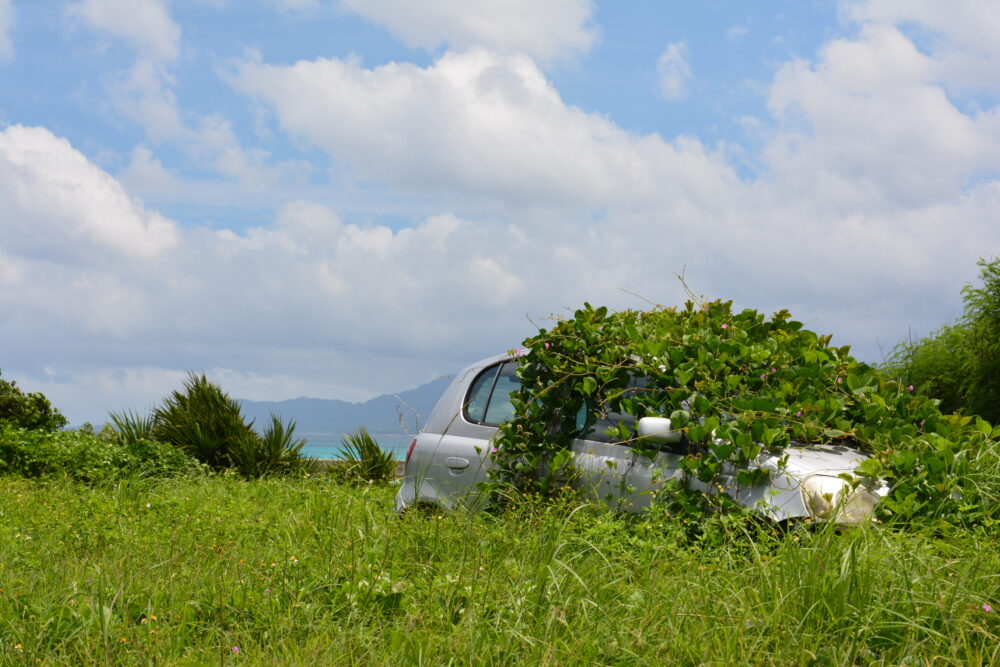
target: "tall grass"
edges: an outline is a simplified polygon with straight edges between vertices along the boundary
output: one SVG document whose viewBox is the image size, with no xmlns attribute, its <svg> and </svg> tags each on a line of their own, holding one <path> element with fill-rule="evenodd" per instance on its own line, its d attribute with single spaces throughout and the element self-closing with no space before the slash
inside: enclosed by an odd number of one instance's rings
<svg viewBox="0 0 1000 667">
<path fill-rule="evenodd" d="M 715 518 L 696 534 L 665 513 L 628 518 L 582 506 L 514 502 L 505 514 L 392 515 L 389 487 L 337 485 L 326 478 L 244 480 L 230 475 L 166 481 L 127 479 L 95 488 L 70 482 L 0 478 L 0 663 L 115 664 L 130 663 L 371 664 L 989 664 L 1000 660 L 1000 621 L 990 608 L 1000 605 L 1000 560 L 994 531 L 956 532 L 944 539 L 875 525 L 842 533 L 832 530 L 757 531 L 728 517 Z"/>
</svg>

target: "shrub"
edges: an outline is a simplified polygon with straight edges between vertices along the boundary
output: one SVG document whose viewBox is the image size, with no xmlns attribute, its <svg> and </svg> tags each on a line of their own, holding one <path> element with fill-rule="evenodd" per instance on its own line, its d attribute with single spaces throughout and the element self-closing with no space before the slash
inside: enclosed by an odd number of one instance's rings
<svg viewBox="0 0 1000 667">
<path fill-rule="evenodd" d="M 906 385 L 913 385 L 919 391 L 940 400 L 941 409 L 946 412 L 960 411 L 978 415 L 994 423 L 1000 421 L 1000 258 L 989 261 L 979 260 L 981 287 L 966 286 L 963 290 L 964 312 L 959 321 L 945 326 L 925 337 L 900 343 L 893 350 L 882 371 L 899 380 Z"/>
<path fill-rule="evenodd" d="M 312 461 L 301 453 L 306 440 L 294 438 L 295 422 L 284 423 L 277 415 L 271 414 L 271 425 L 265 427 L 260 437 L 246 438 L 240 441 L 238 446 L 231 454 L 235 467 L 246 477 L 261 477 L 267 475 L 298 470 L 304 470 L 311 467 Z"/>
<path fill-rule="evenodd" d="M 5 425 L 0 427 L 0 472 L 28 477 L 38 477 L 64 474 L 83 482 L 98 482 L 126 476 L 165 476 L 197 472 L 201 468 L 196 462 L 169 445 L 145 439 L 124 443 L 116 439 L 81 430 L 51 432 Z"/>
<path fill-rule="evenodd" d="M 184 383 L 183 391 L 173 391 L 153 413 L 150 433 L 153 439 L 170 444 L 215 469 L 227 468 L 235 464 L 235 452 L 253 447 L 248 442 L 258 437 L 243 417 L 239 403 L 222 390 L 220 386 L 207 380 L 205 375 L 191 374 Z"/>
<path fill-rule="evenodd" d="M 695 447 L 680 461 L 684 472 L 710 483 L 727 465 L 742 468 L 735 481 L 751 486 L 767 471 L 745 469 L 765 448 L 782 449 L 794 441 L 808 443 L 837 442 L 867 449 L 871 457 L 859 467 L 859 475 L 891 479 L 893 489 L 878 511 L 907 519 L 922 516 L 962 522 L 996 518 L 1000 495 L 1000 431 L 981 419 L 943 414 L 934 402 L 850 356 L 848 347 L 830 347 L 830 336 L 818 336 L 782 310 L 769 318 L 753 310 L 733 311 L 731 302 L 718 301 L 697 305 L 689 301 L 684 307 L 612 313 L 586 304 L 571 317 L 523 342 L 530 353 L 519 366 L 521 389 L 512 397 L 516 417 L 500 426 L 493 475 L 526 489 L 549 493 L 555 472 L 568 463 L 579 414 L 583 411 L 590 425 L 613 413 L 670 417 Z M 639 455 L 654 456 L 656 446 L 635 440 L 629 426 L 624 421 L 606 431 L 616 441 L 629 442 Z M 633 387 L 632 377 L 649 379 L 645 386 Z"/>
<path fill-rule="evenodd" d="M 391 453 L 383 449 L 363 426 L 342 438 L 340 456 L 344 462 L 341 473 L 347 480 L 363 482 L 385 483 L 394 478 L 397 465 L 396 461 Z"/>
<path fill-rule="evenodd" d="M 272 414 L 272 423 L 259 435 L 252 429 L 253 423 L 245 420 L 239 403 L 204 375 L 190 374 L 182 390 L 172 392 L 148 419 L 134 413 L 112 416 L 118 436 L 123 441 L 149 439 L 168 444 L 216 470 L 235 469 L 245 476 L 252 477 L 304 469 L 311 461 L 300 453 L 306 441 L 294 438 L 295 423 L 285 423 Z"/>
<path fill-rule="evenodd" d="M 65 427 L 68 421 L 58 410 L 54 408 L 42 393 L 31 393 L 25 394 L 14 381 L 10 381 L 0 378 L 0 425 L 6 424 L 27 429 L 38 429 L 46 431 L 54 431 Z"/>
</svg>

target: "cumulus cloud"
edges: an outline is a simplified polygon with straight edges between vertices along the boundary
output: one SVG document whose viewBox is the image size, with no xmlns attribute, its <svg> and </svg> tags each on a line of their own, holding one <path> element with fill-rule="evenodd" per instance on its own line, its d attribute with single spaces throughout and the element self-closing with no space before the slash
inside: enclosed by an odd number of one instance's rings
<svg viewBox="0 0 1000 667">
<path fill-rule="evenodd" d="M 110 252 L 119 257 L 153 258 L 177 244 L 177 230 L 173 223 L 130 197 L 116 180 L 95 166 L 65 140 L 44 129 L 14 125 L 0 132 L 0 196 L 5 212 L 4 232 L 0 247 L 36 257 L 43 257 L 51 253 L 64 254 L 75 248 L 83 250 L 81 254 Z"/>
<path fill-rule="evenodd" d="M 668 100 L 675 100 L 683 98 L 686 94 L 686 86 L 692 75 L 688 61 L 688 48 L 685 41 L 679 41 L 668 45 L 657 61 L 658 89 L 661 95 Z"/>
<path fill-rule="evenodd" d="M 10 36 L 15 24 L 16 16 L 12 2 L 12 0 L 0 0 L 0 62 L 13 59 L 14 55 L 14 48 L 12 40 Z"/>
<path fill-rule="evenodd" d="M 956 107 L 935 79 L 933 60 L 919 51 L 911 40 L 895 27 L 879 24 L 865 25 L 856 39 L 831 41 L 822 49 L 818 63 L 801 61 L 787 64 L 777 74 L 767 102 L 771 111 L 782 124 L 783 134 L 774 141 L 766 157 L 772 170 L 800 189 L 817 182 L 832 187 L 847 185 L 863 198 L 886 196 L 897 205 L 910 206 L 958 195 L 973 176 L 1000 168 L 1000 124 L 997 110 L 968 114 Z"/>
<path fill-rule="evenodd" d="M 138 330 L 147 312 L 143 290 L 134 283 L 133 276 L 154 265 L 179 243 L 178 229 L 172 222 L 128 195 L 118 182 L 61 139 L 41 128 L 11 126 L 0 133 L 0 209 L 4 210 L 0 243 L 0 310 L 11 315 L 11 322 L 17 322 L 15 337 L 33 336 L 31 322 L 50 332 L 81 330 L 96 335 L 125 336 Z"/>
<path fill-rule="evenodd" d="M 736 181 L 723 159 L 688 137 L 669 142 L 655 135 L 637 137 L 605 118 L 567 105 L 533 61 L 522 55 L 505 55 L 479 49 L 445 55 L 426 68 L 398 62 L 366 70 L 358 61 L 333 59 L 302 61 L 290 66 L 272 66 L 253 60 L 244 62 L 231 77 L 233 85 L 272 104 L 282 128 L 328 151 L 335 159 L 346 160 L 365 176 L 402 186 L 456 190 L 512 203 L 541 202 L 594 206 L 613 201 L 646 202 L 703 196 L 708 183 Z"/>
<path fill-rule="evenodd" d="M 530 0 L 510 0 L 503 2 L 488 0 L 427 0 L 417 3 L 401 0 L 342 0 L 342 6 L 383 26 L 410 46 L 431 49 L 443 44 L 459 50 L 475 47 L 522 52 L 542 60 L 564 57 L 589 50 L 597 34 L 590 23 L 593 10 L 593 0 L 551 0 L 541 3 Z"/>
<path fill-rule="evenodd" d="M 894 341 L 905 313 L 922 313 L 929 293 L 939 297 L 935 303 L 954 301 L 963 282 L 973 279 L 975 257 L 1000 251 L 989 210 L 996 197 L 997 110 L 968 112 L 955 107 L 941 86 L 934 61 L 897 27 L 871 20 L 851 39 L 831 40 L 812 61 L 793 61 L 780 69 L 769 91 L 762 172 L 753 180 L 737 179 L 725 155 L 708 150 L 694 139 L 631 134 L 605 118 L 567 105 L 531 59 L 479 50 L 445 54 L 427 68 L 397 63 L 369 69 L 351 60 L 319 60 L 278 67 L 250 60 L 233 73 L 232 84 L 270 103 L 282 128 L 319 146 L 366 177 L 401 186 L 476 195 L 497 200 L 520 217 L 535 204 L 558 204 L 561 221 L 533 222 L 529 233 L 535 242 L 559 237 L 553 229 L 563 224 L 573 240 L 548 254 L 583 264 L 612 252 L 631 268 L 604 275 L 610 283 L 643 293 L 648 285 L 663 286 L 685 265 L 698 288 L 765 307 L 800 304 L 802 315 L 817 314 L 816 295 L 822 294 L 826 322 L 817 326 L 852 334 L 868 358 L 875 357 L 876 339 Z M 602 210 L 600 224 L 587 220 L 585 210 Z"/>
<path fill-rule="evenodd" d="M 992 0 L 971 0 L 955 3 L 942 3 L 931 0 L 850 0 L 842 3 L 842 11 L 847 19 L 863 25 L 895 26 L 904 29 L 915 27 L 932 35 L 926 46 L 932 59 L 932 70 L 938 82 L 952 89 L 973 88 L 993 88 L 1000 77 L 1000 13 Z"/>
</svg>

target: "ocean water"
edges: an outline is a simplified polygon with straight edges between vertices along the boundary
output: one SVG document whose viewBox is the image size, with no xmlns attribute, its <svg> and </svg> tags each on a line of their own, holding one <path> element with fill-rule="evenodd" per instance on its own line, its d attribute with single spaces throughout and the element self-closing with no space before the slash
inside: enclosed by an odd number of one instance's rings
<svg viewBox="0 0 1000 667">
<path fill-rule="evenodd" d="M 340 451 L 343 446 L 341 441 L 348 434 L 338 433 L 336 434 L 302 434 L 301 437 L 307 441 L 301 452 L 307 456 L 319 459 L 336 459 L 341 458 Z M 406 451 L 414 436 L 401 433 L 390 433 L 386 434 L 372 433 L 371 435 L 383 449 L 392 452 L 397 460 L 405 459 Z"/>
</svg>

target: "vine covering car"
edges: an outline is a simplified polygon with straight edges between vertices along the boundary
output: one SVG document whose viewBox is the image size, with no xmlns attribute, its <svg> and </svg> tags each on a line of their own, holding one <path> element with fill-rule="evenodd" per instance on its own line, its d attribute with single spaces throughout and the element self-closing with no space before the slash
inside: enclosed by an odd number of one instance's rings
<svg viewBox="0 0 1000 667">
<path fill-rule="evenodd" d="M 692 490 L 729 495 L 735 502 L 775 520 L 809 518 L 853 525 L 868 520 L 888 488 L 884 482 L 855 476 L 856 469 L 867 457 L 855 448 L 837 444 L 793 445 L 776 450 L 763 449 L 758 457 L 742 467 L 764 472 L 751 477 L 757 482 L 741 485 L 738 465 L 727 461 L 713 480 L 706 483 L 684 472 L 680 461 L 692 451 L 683 430 L 673 428 L 669 418 L 606 413 L 583 409 L 577 417 L 571 451 L 571 474 L 564 480 L 588 498 L 604 501 L 623 511 L 641 511 L 649 506 L 661 488 L 676 479 Z M 521 388 L 517 370 L 522 355 L 509 353 L 478 361 L 460 372 L 446 390 L 407 452 L 404 479 L 394 501 L 398 512 L 415 505 L 432 505 L 450 509 L 460 506 L 478 508 L 487 500 L 480 488 L 492 469 L 498 426 L 514 416 L 513 394 Z M 622 441 L 623 424 L 633 436 Z M 641 390 L 641 380 L 632 385 Z"/>
</svg>

